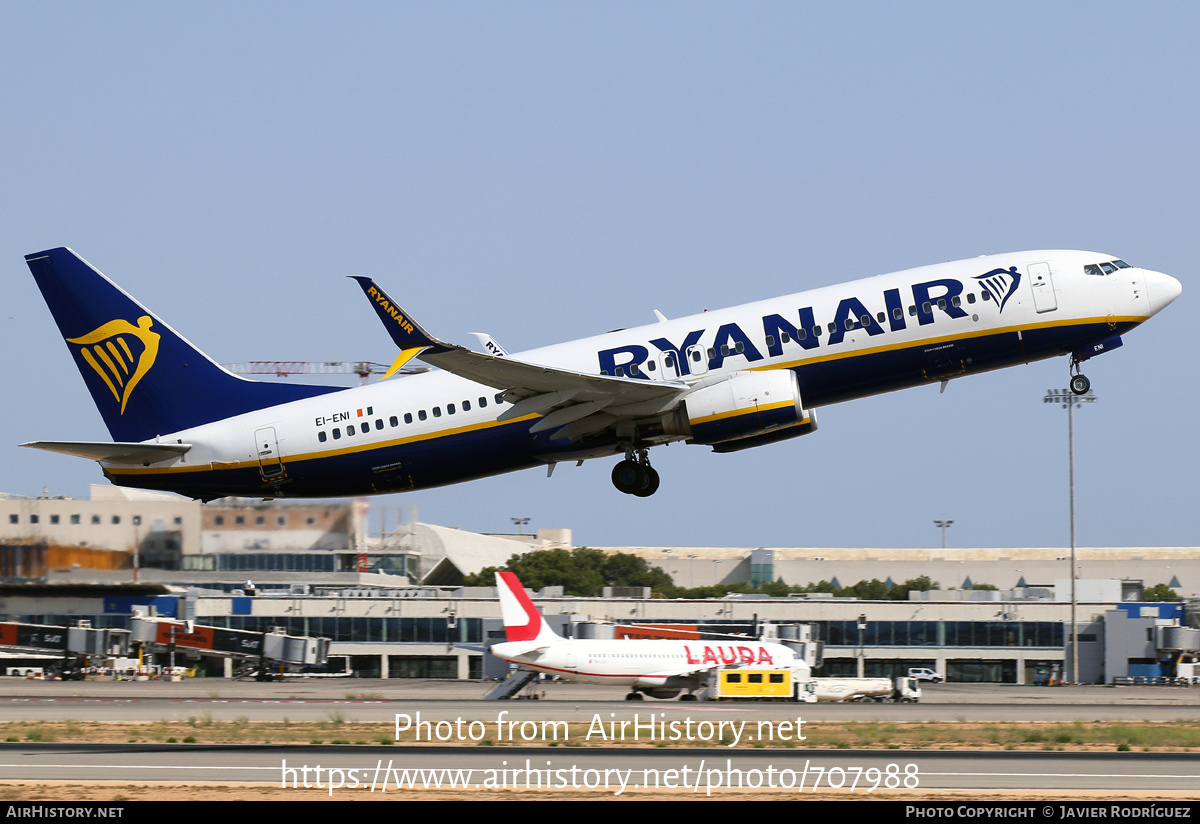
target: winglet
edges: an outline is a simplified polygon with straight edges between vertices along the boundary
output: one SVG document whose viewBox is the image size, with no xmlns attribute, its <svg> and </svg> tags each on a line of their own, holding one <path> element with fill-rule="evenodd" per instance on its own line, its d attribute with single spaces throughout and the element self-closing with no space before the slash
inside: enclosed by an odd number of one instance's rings
<svg viewBox="0 0 1200 824">
<path fill-rule="evenodd" d="M 489 334 L 481 332 L 470 332 L 472 336 L 476 337 L 486 353 L 495 356 L 506 357 L 509 355 Z"/>
<path fill-rule="evenodd" d="M 419 353 L 427 349 L 438 351 L 451 351 L 453 347 L 438 340 L 430 335 L 401 308 L 369 277 L 353 276 L 363 290 L 393 340 L 402 352 L 384 377 L 388 377 Z"/>
<path fill-rule="evenodd" d="M 424 349 L 420 347 L 415 347 L 401 351 L 393 362 L 380 379 L 385 380 L 393 375 Z"/>
</svg>

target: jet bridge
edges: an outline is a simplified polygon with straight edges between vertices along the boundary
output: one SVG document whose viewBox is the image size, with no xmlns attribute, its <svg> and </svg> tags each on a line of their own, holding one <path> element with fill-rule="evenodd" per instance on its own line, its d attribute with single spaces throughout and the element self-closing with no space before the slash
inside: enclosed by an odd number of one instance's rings
<svg viewBox="0 0 1200 824">
<path fill-rule="evenodd" d="M 327 663 L 330 640 L 326 638 L 287 635 L 281 628 L 269 632 L 238 630 L 196 625 L 192 622 L 149 616 L 136 611 L 130 623 L 130 635 L 133 642 L 167 651 L 181 651 L 233 659 L 253 670 L 256 666 L 260 679 L 265 678 L 268 667 L 278 663 L 288 667 L 323 666 Z"/>
<path fill-rule="evenodd" d="M 115 628 L 93 628 L 90 621 L 82 620 L 72 627 L 17 623 L 0 623 L 0 647 L 6 651 L 58 655 L 62 658 L 57 664 L 46 668 L 49 672 L 60 675 L 66 680 L 82 678 L 84 669 L 92 658 L 121 657 L 127 655 L 130 647 L 130 630 Z"/>
</svg>

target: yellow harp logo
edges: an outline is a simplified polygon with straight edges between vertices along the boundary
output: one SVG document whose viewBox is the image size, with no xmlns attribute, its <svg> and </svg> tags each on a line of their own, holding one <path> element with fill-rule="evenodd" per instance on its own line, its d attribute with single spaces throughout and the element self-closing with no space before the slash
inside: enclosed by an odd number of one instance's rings
<svg viewBox="0 0 1200 824">
<path fill-rule="evenodd" d="M 149 315 L 138 318 L 136 326 L 125 320 L 113 320 L 78 338 L 66 339 L 68 343 L 81 345 L 80 355 L 105 383 L 121 406 L 121 415 L 125 410 L 125 406 L 135 386 L 154 364 L 158 350 L 160 334 L 150 331 L 153 321 Z M 136 355 L 130 345 L 131 340 L 139 351 Z"/>
</svg>

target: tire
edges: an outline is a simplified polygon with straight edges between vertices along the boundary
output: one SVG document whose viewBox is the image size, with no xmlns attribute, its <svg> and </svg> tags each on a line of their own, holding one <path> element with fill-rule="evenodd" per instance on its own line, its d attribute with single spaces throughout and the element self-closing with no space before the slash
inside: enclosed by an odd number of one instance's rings
<svg viewBox="0 0 1200 824">
<path fill-rule="evenodd" d="M 611 479 L 616 489 L 626 494 L 635 494 L 646 485 L 647 479 L 642 467 L 634 461 L 625 459 L 617 463 L 612 470 Z"/>
<path fill-rule="evenodd" d="M 1082 395 L 1087 393 L 1090 388 L 1090 381 L 1086 376 L 1079 374 L 1071 377 L 1070 382 L 1070 390 L 1077 395 Z"/>
<path fill-rule="evenodd" d="M 642 469 L 645 480 L 642 488 L 632 493 L 638 497 L 648 497 L 654 494 L 658 489 L 660 485 L 660 477 L 656 470 L 648 466 L 638 467 Z"/>
</svg>

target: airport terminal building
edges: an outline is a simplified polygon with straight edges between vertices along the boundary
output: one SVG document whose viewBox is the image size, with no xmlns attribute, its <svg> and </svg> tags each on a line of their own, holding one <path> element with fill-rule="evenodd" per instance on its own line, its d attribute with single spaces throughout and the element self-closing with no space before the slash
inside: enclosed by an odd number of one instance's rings
<svg viewBox="0 0 1200 824">
<path fill-rule="evenodd" d="M 482 535 L 397 517 L 371 532 L 365 503 L 284 504 L 227 500 L 203 506 L 177 497 L 97 487 L 91 499 L 0 497 L 0 620 L 67 626 L 85 619 L 97 627 L 121 627 L 136 607 L 214 627 L 330 638 L 331 669 L 364 677 L 476 679 L 501 675 L 500 662 L 485 653 L 487 645 L 503 637 L 499 606 L 493 588 L 462 588 L 462 577 L 532 549 L 571 546 L 570 530 L 542 530 L 533 535 Z M 917 666 L 935 669 L 951 681 L 1036 684 L 1058 679 L 1100 684 L 1128 676 L 1165 676 L 1178 657 L 1195 652 L 1197 632 L 1167 632 L 1192 620 L 1183 602 L 1149 603 L 1143 599 L 1143 584 L 1167 583 L 1183 597 L 1200 591 L 1200 563 L 1193 548 L 1081 549 L 1077 568 L 1080 678 L 1072 675 L 1068 564 L 1063 549 L 778 549 L 609 547 L 605 551 L 635 553 L 666 572 L 682 587 L 783 580 L 791 584 L 823 580 L 846 585 L 870 578 L 900 581 L 924 575 L 941 583 L 942 590 L 911 594 L 908 601 L 869 601 L 812 594 L 784 599 L 747 595 L 701 600 L 664 600 L 639 589 L 592 598 L 564 597 L 552 588 L 533 597 L 550 622 L 574 637 L 620 637 L 630 625 L 674 625 L 705 633 L 759 635 L 766 624 L 813 626 L 824 647 L 820 675 L 897 675 Z M 217 662 L 191 661 L 213 676 L 226 672 Z M 999 589 L 974 590 L 982 582 Z"/>
</svg>

